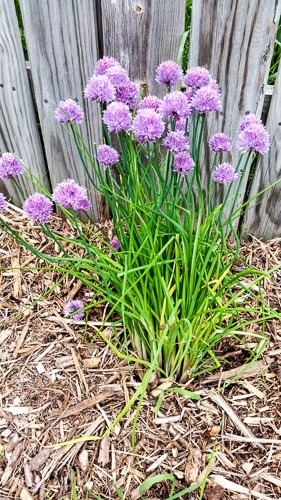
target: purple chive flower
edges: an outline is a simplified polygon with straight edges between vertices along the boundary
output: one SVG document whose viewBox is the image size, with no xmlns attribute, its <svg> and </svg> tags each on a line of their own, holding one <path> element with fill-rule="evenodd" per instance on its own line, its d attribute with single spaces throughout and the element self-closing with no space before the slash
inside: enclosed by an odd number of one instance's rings
<svg viewBox="0 0 281 500">
<path fill-rule="evenodd" d="M 117 163 L 119 158 L 118 152 L 113 148 L 109 146 L 105 145 L 99 145 L 97 149 L 97 158 L 98 162 L 103 164 L 107 166 L 111 166 Z"/>
<path fill-rule="evenodd" d="M 257 115 L 253 114 L 247 114 L 249 115 L 245 115 L 241 120 L 239 126 L 239 131 L 243 131 L 245 129 L 249 126 L 254 124 L 258 125 L 262 125 L 262 121 Z"/>
<path fill-rule="evenodd" d="M 124 85 L 119 87 L 118 87 L 116 91 L 116 101 L 120 101 L 129 106 L 130 110 L 132 110 L 135 108 L 140 92 L 140 87 L 136 83 L 129 81 Z"/>
<path fill-rule="evenodd" d="M 116 96 L 115 88 L 109 79 L 106 75 L 100 75 L 96 76 L 93 76 L 89 81 L 84 91 L 84 96 L 91 101 L 96 100 L 102 102 L 109 102 L 114 100 Z"/>
<path fill-rule="evenodd" d="M 244 152 L 251 150 L 256 151 L 263 155 L 269 151 L 270 143 L 269 135 L 262 124 L 258 124 L 252 123 L 254 124 L 249 125 L 240 132 L 236 144 L 237 147 Z"/>
<path fill-rule="evenodd" d="M 121 250 L 121 246 L 120 242 L 117 238 L 113 238 L 110 242 L 110 246 L 117 251 L 120 251 Z"/>
<path fill-rule="evenodd" d="M 0 179 L 10 179 L 18 175 L 19 175 L 23 174 L 24 170 L 23 166 L 16 158 L 12 153 L 3 153 L 3 154 L 0 158 Z"/>
<path fill-rule="evenodd" d="M 211 86 L 204 86 L 197 91 L 192 104 L 199 114 L 207 114 L 213 111 L 219 111 L 221 106 L 221 100 L 219 92 Z"/>
<path fill-rule="evenodd" d="M 195 67 L 188 69 L 186 74 L 184 78 L 184 83 L 189 87 L 191 87 L 196 90 L 200 88 L 208 85 L 211 79 L 211 76 L 209 72 L 206 68 L 198 66 L 199 67 Z"/>
<path fill-rule="evenodd" d="M 3 193 L 0 193 L 0 212 L 4 210 L 6 208 L 7 204 L 6 198 Z"/>
<path fill-rule="evenodd" d="M 212 151 L 216 153 L 230 151 L 231 149 L 231 142 L 229 136 L 225 134 L 221 133 L 215 133 L 209 142 L 209 146 Z"/>
<path fill-rule="evenodd" d="M 163 143 L 166 147 L 166 148 L 175 153 L 179 153 L 185 149 L 189 148 L 187 138 L 182 131 L 172 131 L 170 132 L 169 132 L 166 138 L 163 142 Z"/>
<path fill-rule="evenodd" d="M 66 99 L 68 100 L 63 100 L 59 102 L 55 111 L 55 117 L 58 122 L 62 123 L 66 123 L 70 122 L 80 124 L 82 123 L 84 117 L 84 113 L 82 109 L 75 101 L 71 99 Z"/>
<path fill-rule="evenodd" d="M 126 84 L 129 80 L 125 70 L 120 66 L 116 65 L 112 66 L 106 70 L 105 74 L 108 78 L 114 87 L 115 88 L 117 88 Z"/>
<path fill-rule="evenodd" d="M 181 152 L 175 156 L 174 159 L 174 166 L 173 170 L 177 173 L 180 173 L 182 177 L 183 176 L 184 176 L 194 168 L 195 164 L 191 156 L 186 152 Z"/>
<path fill-rule="evenodd" d="M 117 60 L 112 57 L 104 56 L 103 58 L 98 60 L 96 63 L 94 71 L 94 74 L 95 76 L 104 75 L 109 68 L 115 66 L 121 66 L 119 62 Z"/>
<path fill-rule="evenodd" d="M 161 115 L 160 115 L 152 109 L 146 108 L 139 110 L 133 122 L 132 129 L 135 135 L 142 144 L 144 141 L 154 142 L 158 137 L 159 139 L 164 131 L 164 124 Z"/>
<path fill-rule="evenodd" d="M 78 184 L 72 179 L 66 179 L 57 185 L 54 190 L 52 198 L 54 202 L 58 203 L 67 209 L 82 210 L 87 210 L 90 208 L 91 204 L 87 196 L 86 189 Z"/>
<path fill-rule="evenodd" d="M 165 86 L 166 84 L 168 88 L 170 88 L 176 84 L 177 82 L 181 80 L 183 75 L 181 67 L 175 62 L 171 60 L 167 60 L 167 61 L 162 62 L 158 67 L 156 71 L 156 82 L 160 85 L 164 84 Z"/>
<path fill-rule="evenodd" d="M 49 217 L 53 210 L 53 204 L 51 200 L 44 195 L 40 193 L 34 193 L 28 197 L 25 201 L 23 205 L 23 209 L 24 211 L 30 219 L 41 224 L 46 223 Z"/>
<path fill-rule="evenodd" d="M 79 300 L 70 300 L 64 307 L 63 312 L 65 317 L 70 316 L 69 320 L 70 319 L 75 320 L 81 320 L 85 316 L 85 312 L 83 311 L 79 311 L 81 309 L 85 306 L 84 305 L 83 301 Z M 78 312 L 76 313 L 77 310 Z"/>
<path fill-rule="evenodd" d="M 174 91 L 165 96 L 160 106 L 159 111 L 164 117 L 168 117 L 174 119 L 191 116 L 192 112 L 192 108 L 189 102 L 187 97 L 182 92 L 178 91 Z"/>
<path fill-rule="evenodd" d="M 147 108 L 152 109 L 157 112 L 159 111 L 160 104 L 162 103 L 162 100 L 156 96 L 152 95 L 148 95 L 150 96 L 145 97 L 139 102 L 138 109 L 142 109 Z"/>
<path fill-rule="evenodd" d="M 212 174 L 212 177 L 214 181 L 225 185 L 230 183 L 234 181 L 238 178 L 238 173 L 235 173 L 233 166 L 228 163 L 222 163 L 215 168 Z"/>
<path fill-rule="evenodd" d="M 129 110 L 128 106 L 121 102 L 112 102 L 105 111 L 103 117 L 104 122 L 107 126 L 110 132 L 118 132 L 123 130 L 128 131 L 131 126 L 131 114 Z"/>
</svg>

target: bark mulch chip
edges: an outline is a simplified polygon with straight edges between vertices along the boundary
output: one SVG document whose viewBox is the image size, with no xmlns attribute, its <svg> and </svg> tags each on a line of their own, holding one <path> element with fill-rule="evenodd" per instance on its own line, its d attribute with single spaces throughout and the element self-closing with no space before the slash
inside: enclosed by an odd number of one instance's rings
<svg viewBox="0 0 281 500">
<path fill-rule="evenodd" d="M 117 358 L 98 336 L 91 342 L 103 318 L 104 310 L 91 311 L 87 331 L 83 321 L 75 322 L 63 318 L 62 309 L 66 301 L 76 297 L 91 302 L 93 293 L 76 280 L 66 277 L 49 294 L 43 295 L 61 277 L 2 232 L 0 238 L 0 392 L 0 499 L 40 500 L 108 499 L 118 499 L 117 487 L 129 499 L 168 499 L 172 483 L 164 480 L 141 495 L 138 488 L 145 480 L 159 474 L 173 474 L 177 483 L 176 491 L 183 490 L 193 483 L 206 480 L 203 500 L 233 499 L 281 499 L 281 364 L 281 323 L 277 321 L 268 322 L 268 345 L 261 359 L 253 364 L 235 382 L 230 382 L 246 361 L 240 345 L 233 343 L 218 348 L 226 363 L 223 371 L 209 373 L 186 384 L 187 389 L 200 394 L 201 400 L 191 400 L 180 394 L 167 393 L 156 417 L 155 412 L 159 392 L 157 388 L 170 383 L 154 374 L 143 402 L 138 422 L 135 449 L 130 445 L 135 406 L 103 440 L 89 440 L 56 447 L 52 445 L 81 436 L 102 435 L 133 395 L 141 380 L 142 370 Z M 263 271 L 281 264 L 281 238 L 265 243 L 252 238 L 241 249 L 242 258 Z M 3 216 L 30 242 L 45 252 L 58 251 L 38 227 L 27 220 L 21 210 L 10 206 Z M 270 280 L 263 279 L 262 294 L 277 311 L 281 312 L 281 272 L 274 270 Z M 52 217 L 52 227 L 70 237 L 74 228 L 57 216 Z M 193 500 L 201 498 L 198 490 L 179 497 Z M 103 228 L 112 237 L 111 223 L 104 223 Z M 114 334 L 109 323 L 105 333 L 110 337 Z M 26 270 L 11 269 L 24 266 Z"/>
</svg>

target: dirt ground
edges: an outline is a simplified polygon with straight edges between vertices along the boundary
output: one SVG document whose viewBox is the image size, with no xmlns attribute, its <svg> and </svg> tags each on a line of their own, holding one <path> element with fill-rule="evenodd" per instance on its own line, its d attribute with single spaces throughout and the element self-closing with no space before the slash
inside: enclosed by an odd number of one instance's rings
<svg viewBox="0 0 281 500">
<path fill-rule="evenodd" d="M 167 392 L 157 417 L 154 413 L 161 387 L 170 387 L 174 382 L 154 377 L 149 385 L 142 407 L 137 428 L 136 448 L 132 449 L 131 432 L 135 411 L 134 406 L 108 436 L 100 440 L 90 440 L 58 447 L 53 445 L 81 436 L 102 435 L 132 396 L 141 382 L 141 367 L 121 361 L 96 334 L 104 313 L 103 309 L 92 311 L 86 331 L 84 321 L 74 322 L 63 318 L 62 309 L 67 300 L 75 298 L 91 301 L 92 293 L 70 277 L 60 281 L 50 295 L 42 296 L 60 277 L 44 269 L 46 265 L 1 232 L 0 237 L 0 392 L 0 499 L 42 500 L 109 499 L 168 499 L 172 483 L 166 479 L 141 495 L 138 488 L 146 479 L 161 474 L 172 474 L 176 480 L 176 492 L 205 479 L 205 490 L 201 497 L 206 500 L 233 499 L 281 499 L 281 364 L 281 322 L 268 322 L 268 345 L 260 361 L 256 362 L 235 381 L 230 382 L 246 360 L 240 345 L 231 345 L 231 349 L 224 353 L 225 369 L 190 381 L 184 387 L 199 394 L 200 400 L 192 400 L 183 395 Z M 261 269 L 268 269 L 281 263 L 281 238 L 264 244 L 254 238 L 242 247 L 244 258 Z M 45 251 L 52 251 L 52 243 L 16 209 L 10 206 L 4 217 L 33 244 Z M 263 284 L 264 296 L 277 311 L 281 312 L 281 271 L 276 271 Z M 71 234 L 71 226 L 54 215 L 53 224 L 58 231 Z M 200 489 L 178 498 L 200 500 Z M 105 332 L 109 338 L 113 334 L 109 323 Z M 25 267 L 25 272 L 10 268 Z"/>
</svg>

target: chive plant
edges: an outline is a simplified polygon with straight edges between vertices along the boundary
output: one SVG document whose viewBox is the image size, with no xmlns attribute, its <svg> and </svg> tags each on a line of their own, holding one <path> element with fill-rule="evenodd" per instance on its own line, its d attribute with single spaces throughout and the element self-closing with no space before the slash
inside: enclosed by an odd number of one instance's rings
<svg viewBox="0 0 281 500">
<path fill-rule="evenodd" d="M 2 228 L 15 239 L 59 271 L 74 276 L 95 293 L 92 303 L 85 306 L 82 300 L 75 300 L 65 305 L 64 314 L 73 320 L 83 318 L 84 312 L 106 304 L 108 313 L 105 322 L 111 320 L 113 326 L 122 319 L 123 328 L 121 336 L 116 330 L 115 340 L 109 341 L 100 329 L 100 334 L 119 356 L 155 368 L 163 374 L 182 381 L 221 366 L 215 348 L 223 338 L 232 338 L 246 346 L 249 335 L 256 338 L 257 349 L 251 354 L 257 356 L 265 342 L 264 323 L 273 314 L 263 298 L 260 283 L 266 274 L 243 264 L 238 272 L 233 272 L 233 265 L 239 257 L 240 240 L 236 230 L 236 220 L 244 206 L 237 209 L 237 199 L 244 172 L 254 155 L 268 153 L 269 137 L 260 119 L 255 115 L 245 115 L 239 123 L 236 145 L 241 153 L 236 167 L 222 159 L 233 146 L 229 137 L 219 132 L 208 141 L 213 157 L 212 169 L 208 185 L 203 185 L 202 150 L 205 126 L 209 115 L 221 111 L 221 98 L 219 86 L 205 67 L 190 68 L 184 76 L 179 65 L 172 61 L 165 61 L 157 68 L 156 81 L 168 89 L 163 100 L 154 95 L 142 96 L 138 85 L 131 81 L 119 63 L 111 57 L 104 57 L 96 63 L 94 72 L 85 89 L 85 99 L 97 102 L 101 109 L 104 131 L 105 143 L 96 146 L 92 156 L 80 132 L 79 126 L 83 120 L 83 110 L 75 101 L 68 99 L 59 103 L 54 116 L 75 142 L 84 169 L 93 189 L 98 191 L 105 199 L 111 216 L 115 234 L 111 240 L 92 222 L 81 222 L 79 214 L 90 209 L 89 193 L 73 179 L 62 180 L 51 195 L 24 165 L 24 174 L 38 191 L 26 199 L 23 208 L 29 218 L 39 224 L 44 232 L 55 241 L 61 251 L 59 256 L 44 254 L 11 228 L 4 218 L 0 218 Z M 17 176 L 22 174 L 23 164 L 12 153 L 4 153 L 0 159 L 0 179 L 12 179 L 20 190 Z M 76 233 L 70 239 L 54 232 L 48 222 L 55 203 L 73 225 Z M 185 93 L 172 88 L 183 79 L 187 89 Z M 0 195 L 0 210 L 5 211 L 6 197 Z M 235 194 L 231 196 L 233 182 L 236 186 Z M 252 334 L 253 325 L 260 325 Z"/>
</svg>

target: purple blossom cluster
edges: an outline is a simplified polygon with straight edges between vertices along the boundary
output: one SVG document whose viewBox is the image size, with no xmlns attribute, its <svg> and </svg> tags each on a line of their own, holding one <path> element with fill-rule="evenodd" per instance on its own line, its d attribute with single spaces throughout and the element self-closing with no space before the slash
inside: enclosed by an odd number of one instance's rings
<svg viewBox="0 0 281 500">
<path fill-rule="evenodd" d="M 121 245 L 119 240 L 117 239 L 119 238 L 113 238 L 110 242 L 110 246 L 115 250 L 119 252 L 121 249 Z"/>
<path fill-rule="evenodd" d="M 195 167 L 195 163 L 189 153 L 185 152 L 180 152 L 179 154 L 175 155 L 174 160 L 173 170 L 177 173 L 184 177 L 187 173 L 188 173 Z"/>
<path fill-rule="evenodd" d="M 222 163 L 215 168 L 212 174 L 212 177 L 215 182 L 220 183 L 226 185 L 234 181 L 238 178 L 238 173 L 235 173 L 233 166 L 228 163 Z"/>
<path fill-rule="evenodd" d="M 78 321 L 82 319 L 85 315 L 85 312 L 81 310 L 84 306 L 84 305 L 83 301 L 79 300 L 69 300 L 64 307 L 63 312 L 65 317 L 70 317 L 70 319 Z M 80 312 L 75 312 L 78 311 Z"/>
<path fill-rule="evenodd" d="M 203 87 L 208 86 L 211 80 L 211 76 L 209 72 L 206 68 L 197 66 L 199 67 L 195 67 L 188 69 L 184 78 L 184 82 L 186 86 L 190 87 L 195 91 Z"/>
<path fill-rule="evenodd" d="M 135 107 L 139 98 L 140 90 L 140 86 L 135 83 L 131 81 L 127 81 L 124 85 L 120 86 L 116 89 L 116 101 L 118 101 L 122 102 L 128 106 L 131 111 L 134 110 Z"/>
<path fill-rule="evenodd" d="M 245 116 L 241 121 L 239 126 L 239 130 L 238 139 L 236 143 L 237 148 L 244 152 L 252 151 L 257 152 L 263 155 L 269 151 L 270 145 L 270 141 L 269 136 L 259 117 L 253 114 Z"/>
<path fill-rule="evenodd" d="M 19 175 L 23 174 L 24 170 L 23 166 L 12 153 L 7 152 L 2 154 L 0 158 L 0 179 L 10 179 Z"/>
<path fill-rule="evenodd" d="M 202 87 L 198 89 L 192 102 L 192 105 L 196 110 L 199 114 L 208 114 L 213 111 L 220 111 L 221 107 L 221 101 L 220 94 L 216 88 L 212 85 L 208 85 Z"/>
<path fill-rule="evenodd" d="M 115 88 L 109 79 L 106 75 L 100 75 L 96 76 L 94 75 L 89 81 L 84 91 L 84 95 L 88 100 L 92 101 L 96 100 L 103 103 L 107 102 L 114 101 L 116 94 Z"/>
<path fill-rule="evenodd" d="M 98 162 L 107 166 L 111 166 L 115 165 L 118 161 L 119 157 L 118 152 L 113 148 L 107 145 L 99 145 L 97 149 L 97 158 Z"/>
<path fill-rule="evenodd" d="M 0 212 L 1 212 L 6 209 L 7 203 L 6 198 L 3 193 L 0 193 Z"/>
<path fill-rule="evenodd" d="M 131 114 L 128 106 L 121 102 L 112 102 L 107 108 L 104 113 L 103 118 L 104 123 L 107 125 L 109 131 L 112 132 L 128 131 L 131 127 Z"/>
<path fill-rule="evenodd" d="M 41 224 L 46 223 L 53 210 L 53 204 L 51 200 L 44 195 L 40 193 L 34 193 L 28 197 L 25 201 L 23 205 L 23 209 L 27 216 L 32 220 Z"/>
<path fill-rule="evenodd" d="M 133 122 L 132 129 L 135 135 L 141 143 L 146 141 L 153 142 L 161 136 L 164 131 L 164 123 L 161 116 L 157 112 L 152 109 L 148 108 L 143 108 L 138 111 L 135 117 Z"/>
<path fill-rule="evenodd" d="M 147 108 L 152 109 L 157 112 L 159 111 L 159 108 L 162 101 L 161 100 L 161 99 L 156 96 L 152 95 L 148 95 L 150 96 L 147 96 L 142 99 L 141 100 L 138 105 L 138 109 L 142 109 Z"/>
<path fill-rule="evenodd" d="M 91 205 L 87 195 L 86 189 L 78 184 L 72 179 L 66 179 L 57 185 L 54 190 L 52 198 L 54 202 L 58 203 L 66 209 L 81 210 L 85 211 L 89 209 Z"/>
<path fill-rule="evenodd" d="M 228 135 L 227 135 L 223 133 L 217 133 L 210 139 L 209 144 L 209 146 L 211 150 L 215 153 L 231 151 L 231 141 Z"/>
<path fill-rule="evenodd" d="M 165 147 L 174 153 L 179 153 L 189 147 L 187 138 L 184 133 L 185 132 L 179 131 L 171 131 L 164 140 L 163 143 Z"/>
<path fill-rule="evenodd" d="M 75 101 L 71 99 L 66 99 L 68 100 L 63 100 L 59 102 L 55 111 L 55 117 L 58 122 L 63 123 L 68 123 L 70 122 L 78 124 L 82 123 L 84 117 L 84 113 L 82 109 Z"/>
<path fill-rule="evenodd" d="M 176 120 L 183 117 L 185 118 L 189 117 L 192 113 L 192 109 L 191 104 L 185 94 L 179 91 L 173 91 L 165 96 L 160 104 L 159 111 L 164 117 Z"/>
<path fill-rule="evenodd" d="M 169 88 L 173 87 L 173 86 L 181 80 L 183 75 L 181 67 L 175 62 L 171 60 L 167 60 L 167 61 L 162 62 L 158 67 L 156 71 L 156 82 L 160 85 L 165 85 Z"/>
</svg>

